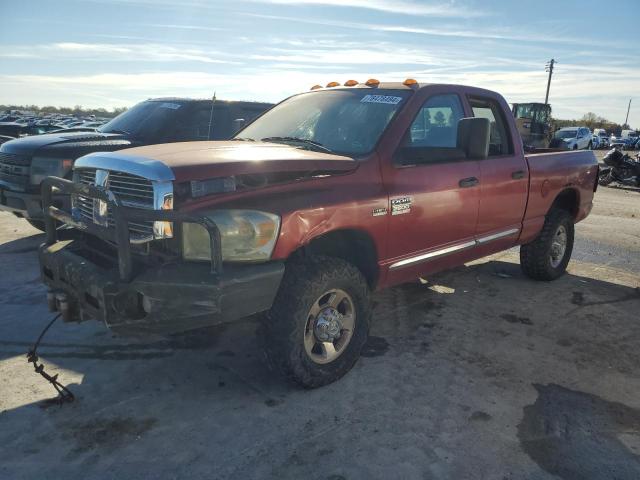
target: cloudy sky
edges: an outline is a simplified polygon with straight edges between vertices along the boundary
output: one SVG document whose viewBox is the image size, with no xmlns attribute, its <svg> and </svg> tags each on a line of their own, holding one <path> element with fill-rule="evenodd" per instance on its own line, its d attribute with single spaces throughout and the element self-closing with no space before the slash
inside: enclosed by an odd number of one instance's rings
<svg viewBox="0 0 640 480">
<path fill-rule="evenodd" d="M 498 90 L 510 101 L 543 101 L 546 85 L 545 63 L 553 56 L 558 62 L 549 97 L 556 117 L 577 118 L 589 110 L 618 122 L 624 121 L 628 99 L 634 97 L 629 123 L 640 128 L 640 1 L 504 0 L 232 0 L 102 0 L 0 1 L 0 103 L 104 107 L 127 106 L 149 97 L 174 95 L 209 98 L 215 90 L 218 98 L 275 101 L 319 83 L 357 79 L 402 80 L 410 76 L 422 82 L 461 83 Z"/>
</svg>

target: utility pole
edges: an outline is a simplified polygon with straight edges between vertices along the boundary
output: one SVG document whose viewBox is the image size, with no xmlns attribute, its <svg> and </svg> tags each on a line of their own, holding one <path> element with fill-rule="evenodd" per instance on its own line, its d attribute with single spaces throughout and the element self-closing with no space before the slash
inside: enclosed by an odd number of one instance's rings
<svg viewBox="0 0 640 480">
<path fill-rule="evenodd" d="M 556 63 L 557 63 L 553 58 L 546 64 L 545 69 L 545 71 L 549 73 L 545 99 L 545 104 L 548 104 L 548 100 L 550 87 L 551 79 L 553 71 L 554 65 Z"/>
<path fill-rule="evenodd" d="M 628 104 L 628 108 L 624 125 L 628 126 L 628 120 L 630 109 L 630 107 L 632 99 L 630 99 Z"/>
</svg>

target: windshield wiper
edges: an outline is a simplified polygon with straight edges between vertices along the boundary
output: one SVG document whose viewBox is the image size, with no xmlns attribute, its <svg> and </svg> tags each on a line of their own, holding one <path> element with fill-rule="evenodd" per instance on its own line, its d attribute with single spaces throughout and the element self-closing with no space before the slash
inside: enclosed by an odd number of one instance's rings
<svg viewBox="0 0 640 480">
<path fill-rule="evenodd" d="M 276 136 L 272 137 L 266 137 L 261 139 L 261 141 L 267 142 L 282 143 L 287 144 L 291 143 L 296 144 L 294 143 L 302 144 L 318 151 L 322 151 L 328 153 L 333 153 L 333 151 L 318 142 L 308 139 L 287 136 L 281 137 Z"/>
<path fill-rule="evenodd" d="M 235 137 L 229 140 L 234 141 L 250 141 L 254 142 L 255 141 L 253 138 L 243 137 Z"/>
</svg>

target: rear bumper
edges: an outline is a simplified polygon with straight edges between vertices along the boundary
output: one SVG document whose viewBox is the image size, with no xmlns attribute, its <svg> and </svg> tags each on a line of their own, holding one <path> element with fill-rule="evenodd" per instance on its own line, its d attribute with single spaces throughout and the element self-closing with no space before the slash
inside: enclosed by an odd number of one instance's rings
<svg viewBox="0 0 640 480">
<path fill-rule="evenodd" d="M 68 320 L 79 321 L 94 318 L 103 322 L 119 334 L 172 333 L 229 322 L 270 309 L 277 293 L 284 270 L 283 262 L 272 262 L 256 265 L 226 266 L 224 273 L 213 273 L 208 264 L 183 262 L 159 267 L 137 269 L 138 273 L 129 281 L 121 281 L 117 267 L 103 268 L 90 261 L 82 255 L 82 244 L 80 240 L 69 240 L 41 246 L 39 252 L 41 274 L 44 282 L 54 294 L 63 294 L 68 307 Z"/>
<path fill-rule="evenodd" d="M 28 193 L 12 191 L 0 186 L 0 210 L 13 213 L 20 217 L 39 220 L 44 218 L 42 204 L 42 198 L 40 193 Z M 52 204 L 57 207 L 66 210 L 70 210 L 70 197 L 67 195 L 53 195 L 52 200 Z"/>
</svg>

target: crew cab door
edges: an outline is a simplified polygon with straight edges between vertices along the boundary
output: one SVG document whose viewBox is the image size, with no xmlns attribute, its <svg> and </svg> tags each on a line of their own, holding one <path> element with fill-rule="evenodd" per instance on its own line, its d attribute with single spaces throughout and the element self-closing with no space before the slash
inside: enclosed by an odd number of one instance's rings
<svg viewBox="0 0 640 480">
<path fill-rule="evenodd" d="M 480 244 L 491 244 L 495 246 L 495 252 L 502 249 L 510 242 L 514 244 L 520 230 L 527 202 L 529 177 L 528 166 L 522 150 L 514 140 L 517 133 L 513 122 L 509 122 L 506 116 L 506 103 L 502 99 L 475 95 L 467 97 L 474 116 L 489 119 L 491 125 L 489 153 L 487 158 L 479 161 L 480 176 L 479 191 L 480 197 L 476 236 Z"/>
<path fill-rule="evenodd" d="M 464 151 L 456 149 L 458 121 L 465 117 L 462 100 L 458 95 L 444 91 L 440 93 L 434 92 L 420 103 L 419 110 L 415 113 L 410 127 L 406 129 L 391 161 L 383 165 L 383 177 L 389 196 L 388 279 L 391 284 L 405 281 L 430 272 L 434 264 L 450 258 L 458 252 L 473 248 L 479 201 L 479 166 L 477 160 L 468 160 Z"/>
</svg>

